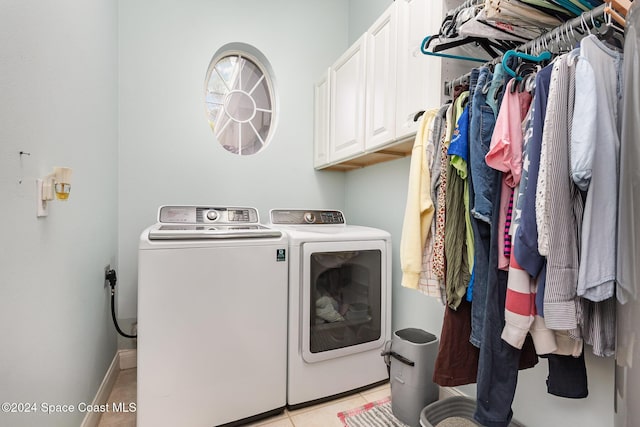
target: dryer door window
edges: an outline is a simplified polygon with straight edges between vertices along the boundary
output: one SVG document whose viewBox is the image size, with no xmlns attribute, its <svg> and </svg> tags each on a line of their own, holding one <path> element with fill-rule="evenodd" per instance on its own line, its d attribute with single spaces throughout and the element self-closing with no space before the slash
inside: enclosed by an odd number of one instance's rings
<svg viewBox="0 0 640 427">
<path fill-rule="evenodd" d="M 379 346 L 384 339 L 384 315 L 386 304 L 383 290 L 386 285 L 385 280 L 384 247 L 375 242 L 362 242 L 358 243 L 329 243 L 320 246 L 334 245 L 345 246 L 340 250 L 323 247 L 305 248 L 303 292 L 302 328 L 303 334 L 303 357 L 308 362 L 312 362 L 368 350 Z"/>
</svg>

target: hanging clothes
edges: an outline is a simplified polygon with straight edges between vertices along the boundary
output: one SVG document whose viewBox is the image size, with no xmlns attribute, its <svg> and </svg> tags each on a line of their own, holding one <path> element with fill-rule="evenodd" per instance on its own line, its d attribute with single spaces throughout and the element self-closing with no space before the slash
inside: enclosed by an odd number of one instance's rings
<svg viewBox="0 0 640 427">
<path fill-rule="evenodd" d="M 579 191 L 571 179 L 569 171 L 569 145 L 575 93 L 575 54 L 561 56 L 556 60 L 551 80 L 547 110 L 544 126 L 543 144 L 538 182 L 538 195 L 542 194 L 545 201 L 542 215 L 548 234 L 548 248 L 546 282 L 544 301 L 545 323 L 549 328 L 557 330 L 570 330 L 576 339 L 580 339 L 581 335 L 578 329 L 577 298 L 576 291 L 577 283 L 579 238 L 583 206 L 583 202 Z M 571 68 L 568 61 L 572 61 Z"/>
<path fill-rule="evenodd" d="M 527 338 L 521 351 L 507 344 L 500 337 L 505 324 L 505 315 L 504 311 L 507 285 L 507 273 L 498 268 L 498 251 L 499 229 L 498 225 L 501 194 L 502 187 L 498 186 L 494 197 L 491 230 L 487 296 L 483 329 L 483 336 L 480 349 L 477 384 L 477 406 L 473 419 L 486 426 L 508 426 L 513 414 L 511 407 L 517 383 L 518 369 L 526 369 L 535 366 L 538 360 L 530 337 Z"/>
<path fill-rule="evenodd" d="M 502 232 L 502 236 L 499 241 L 499 250 L 498 267 L 506 271 L 509 265 L 510 245 L 510 238 L 507 232 L 507 217 L 510 213 L 509 205 L 512 200 L 514 188 L 519 184 L 522 170 L 522 145 L 523 139 L 522 124 L 530 106 L 532 95 L 526 91 L 522 92 L 510 90 L 517 82 L 513 78 L 507 85 L 493 134 L 489 151 L 485 157 L 487 165 L 503 173 L 498 227 Z M 509 248 L 509 252 L 505 253 L 505 248 Z"/>
<path fill-rule="evenodd" d="M 471 274 L 469 257 L 467 249 L 465 212 L 465 191 L 466 165 L 459 165 L 460 169 L 450 160 L 447 171 L 446 212 L 445 231 L 445 254 L 447 267 L 446 276 L 447 303 L 449 307 L 455 310 L 465 296 Z M 451 154 L 451 148 L 459 145 L 464 147 L 459 151 L 455 150 L 458 154 L 468 148 L 468 144 L 463 144 L 461 140 L 468 137 L 468 109 L 464 107 L 469 95 L 468 90 L 459 96 L 454 105 L 454 111 L 456 118 L 456 127 L 449 148 L 448 154 Z M 458 172 L 464 167 L 463 176 Z"/>
<path fill-rule="evenodd" d="M 576 357 L 568 355 L 563 355 L 551 354 L 544 357 L 548 360 L 549 372 L 547 379 L 547 393 L 560 397 L 575 399 L 587 398 L 588 394 L 588 383 L 584 352 L 581 352 L 580 356 Z"/>
<path fill-rule="evenodd" d="M 426 152 L 437 153 L 430 167 L 440 166 L 438 189 L 431 194 L 436 215 L 429 236 L 433 238 L 433 283 L 445 283 L 447 301 L 433 381 L 445 387 L 471 383 L 476 372 L 477 404 L 474 419 L 486 426 L 507 426 L 512 416 L 511 408 L 519 371 L 537 364 L 537 353 L 548 360 L 547 392 L 563 398 L 582 398 L 589 396 L 583 344 L 591 345 L 594 355 L 609 356 L 615 351 L 615 301 L 612 297 L 615 284 L 616 247 L 622 245 L 614 229 L 623 216 L 595 206 L 617 206 L 623 202 L 615 196 L 618 185 L 619 143 L 615 138 L 601 142 L 620 130 L 620 117 L 616 112 L 622 96 L 621 57 L 594 36 L 585 37 L 579 50 L 557 57 L 552 64 L 536 71 L 534 88 L 515 89 L 515 79 L 505 84 L 502 64 L 473 70 L 470 74 L 469 95 L 456 93 L 453 106 L 447 109 L 447 127 L 438 150 L 435 144 Z M 581 11 L 593 8 L 592 0 L 566 0 L 545 4 L 546 0 L 500 1 L 501 18 L 531 5 L 555 18 L 564 14 L 560 9 Z M 635 258 L 626 257 L 626 274 L 635 276 Z M 622 299 L 636 289 L 629 283 L 630 292 L 619 283 Z M 630 102 L 640 111 L 640 96 L 635 95 Z M 521 24 L 540 15 L 519 16 Z M 485 6 L 497 8 L 498 1 L 486 0 Z M 632 215 L 624 219 L 635 229 Z M 426 248 L 423 267 L 430 262 Z M 625 189 L 633 202 L 633 189 Z M 467 95 L 467 107 L 459 113 Z M 633 125 L 640 127 L 640 115 Z M 604 241 L 601 249 L 594 242 Z"/>
<path fill-rule="evenodd" d="M 467 338 L 471 332 L 470 315 L 471 304 L 463 298 L 455 311 L 446 305 L 445 310 L 438 352 L 434 365 L 433 382 L 443 387 L 452 387 L 475 383 L 477 379 L 479 362 L 479 349 L 471 344 Z"/>
<path fill-rule="evenodd" d="M 489 153 L 491 138 L 498 126 L 492 126 L 496 119 L 489 102 L 501 102 L 500 111 L 508 105 L 505 100 L 488 99 L 491 77 L 488 69 L 480 69 L 476 86 L 470 90 L 473 94 L 471 122 L 472 126 L 470 144 L 471 174 L 472 188 L 487 198 L 489 210 L 482 219 L 475 215 L 472 220 L 476 245 L 476 261 L 474 269 L 475 279 L 472 306 L 472 324 L 481 323 L 481 327 L 472 330 L 471 342 L 479 346 L 478 375 L 477 379 L 478 403 L 475 418 L 484 425 L 507 425 L 512 415 L 510 407 L 517 379 L 518 369 L 530 368 L 538 362 L 530 337 L 521 351 L 504 344 L 500 338 L 500 334 L 504 325 L 504 309 L 506 290 L 506 273 L 497 269 L 499 230 L 498 226 L 501 195 L 501 173 L 486 165 L 485 154 Z M 479 194 L 474 194 L 472 211 L 483 208 L 477 204 Z M 483 191 L 487 184 L 494 189 L 489 193 Z M 491 225 L 485 222 L 486 217 L 490 219 Z M 523 132 L 520 124 L 519 133 Z"/>
<path fill-rule="evenodd" d="M 469 342 L 468 338 L 471 332 L 471 304 L 462 297 L 454 310 L 446 304 L 440 339 L 440 343 L 434 367 L 433 380 L 438 385 L 451 387 L 473 383 L 477 380 L 479 350 Z M 456 100 L 454 104 L 450 106 L 447 112 L 447 129 L 453 129 L 456 122 L 456 106 L 459 112 L 469 93 L 464 91 Z M 447 150 L 442 152 L 443 156 L 444 167 L 448 166 L 446 173 L 446 182 L 449 182 L 450 176 L 459 176 L 449 164 L 447 155 L 452 132 L 446 131 L 445 141 L 442 148 Z M 441 185 L 439 196 L 446 194 L 449 201 L 451 196 L 447 188 Z M 437 207 L 445 212 L 445 201 Z M 452 267 L 447 264 L 447 272 Z M 445 222 L 449 222 L 451 218 L 447 217 Z M 452 206 L 446 206 L 447 212 Z M 443 221 L 443 229 L 447 226 Z M 463 236 L 458 237 L 463 241 Z M 458 194 L 461 200 L 462 194 Z"/>
<path fill-rule="evenodd" d="M 430 172 L 427 162 L 425 148 L 429 134 L 430 127 L 438 110 L 430 110 L 423 114 L 413 147 L 410 171 L 410 176 L 400 249 L 401 265 L 403 274 L 402 286 L 414 289 L 418 288 L 419 277 L 422 270 L 423 248 L 431 227 L 434 211 L 434 206 L 431 197 L 431 183 Z"/>
<path fill-rule="evenodd" d="M 615 355 L 616 341 L 616 298 L 610 298 L 600 302 L 593 302 L 586 299 L 581 299 L 582 307 L 581 306 L 582 320 L 581 329 L 583 336 L 584 342 L 592 347 L 592 351 L 596 356 L 607 357 Z"/>
<path fill-rule="evenodd" d="M 471 103 L 471 96 L 467 97 L 468 102 L 459 118 L 457 129 L 449 147 L 448 153 L 450 157 L 450 164 L 463 182 L 463 198 L 465 241 L 465 246 L 467 253 L 468 272 L 473 272 L 474 246 L 473 232 L 471 226 L 470 187 L 469 152 L 469 126 Z"/>
<path fill-rule="evenodd" d="M 519 349 L 523 346 L 527 334 L 531 332 L 537 354 L 542 355 L 555 352 L 557 348 L 555 337 L 555 333 L 547 328 L 542 317 L 538 315 L 535 304 L 535 299 L 537 288 L 536 278 L 532 276 L 522 267 L 518 263 L 512 251 L 510 259 L 505 306 L 505 326 L 501 336 L 504 341 Z M 528 182 L 530 162 L 530 144 L 533 137 L 533 132 L 535 112 L 535 94 L 534 100 L 527 116 L 523 141 L 523 158 L 522 177 L 517 189 L 516 205 L 513 226 L 514 234 L 519 227 L 522 215 L 522 203 Z"/>
<path fill-rule="evenodd" d="M 618 206 L 617 191 L 619 171 L 619 106 L 622 96 L 621 83 L 622 55 L 591 35 L 581 40 L 580 55 L 576 68 L 576 99 L 571 144 L 571 173 L 576 184 L 581 190 L 587 192 L 584 211 L 577 294 L 595 302 L 601 301 L 613 297 L 615 288 L 616 268 L 617 215 L 616 209 L 603 209 L 602 206 Z"/>
<path fill-rule="evenodd" d="M 615 304 L 614 297 L 616 278 L 617 212 L 613 209 L 602 209 L 602 206 L 618 206 L 619 153 L 620 149 L 619 129 L 620 121 L 619 113 L 622 96 L 622 54 L 606 46 L 594 36 L 589 36 L 581 41 L 580 55 L 576 69 L 576 82 L 577 88 L 575 117 L 587 121 L 588 125 L 584 127 L 574 125 L 571 144 L 571 157 L 572 175 L 577 185 L 587 192 L 582 223 L 582 238 L 577 288 L 577 294 L 586 299 L 582 301 L 582 330 L 585 342 L 592 345 L 594 354 L 602 356 L 615 355 Z M 585 106 L 589 101 L 583 97 L 592 89 L 591 108 Z M 581 133 L 585 128 L 593 133 Z"/>
<path fill-rule="evenodd" d="M 431 172 L 431 198 L 434 202 L 434 212 L 438 211 L 437 197 L 440 186 L 441 170 L 441 156 L 442 154 L 441 145 L 444 135 L 446 123 L 446 113 L 448 109 L 448 105 L 441 108 L 433 119 L 433 124 L 428 139 L 426 149 L 426 157 L 427 163 Z M 436 298 L 446 305 L 446 292 L 444 288 L 444 280 L 438 278 L 433 267 L 433 257 L 435 245 L 436 225 L 436 220 L 432 220 L 430 231 L 427 237 L 423 252 L 422 270 L 420 274 L 419 284 L 419 288 L 422 293 Z"/>
<path fill-rule="evenodd" d="M 446 272 L 445 249 L 446 200 L 448 174 L 448 158 L 447 154 L 449 145 L 455 124 L 454 119 L 453 104 L 447 109 L 444 135 L 441 143 L 440 162 L 440 185 L 437 197 L 436 226 L 433 255 L 433 266 L 434 274 L 445 283 Z M 458 99 L 457 98 L 454 92 L 454 99 Z"/>
<path fill-rule="evenodd" d="M 534 111 L 533 126 L 531 138 L 528 144 L 527 156 L 528 170 L 527 184 L 519 199 L 520 209 L 520 221 L 514 235 L 514 255 L 518 264 L 524 268 L 531 277 L 536 278 L 536 312 L 544 318 L 543 299 L 546 274 L 546 259 L 538 252 L 538 232 L 535 214 L 535 205 L 538 175 L 540 164 L 542 138 L 547 108 L 548 93 L 553 65 L 548 65 L 537 73 L 535 81 Z"/>
<path fill-rule="evenodd" d="M 627 16 L 627 22 L 624 48 L 626 59 L 624 65 L 623 79 L 624 87 L 622 105 L 622 114 L 619 191 L 618 208 L 617 276 L 617 284 L 616 295 L 619 302 L 625 304 L 629 300 L 635 300 L 639 297 L 638 290 L 640 283 L 640 248 L 638 244 L 640 240 L 640 229 L 637 225 L 636 215 L 640 210 L 640 195 L 638 191 L 640 187 L 640 176 L 637 172 L 640 162 L 640 144 L 638 144 L 638 135 L 640 135 L 640 58 L 640 12 L 638 4 L 633 3 Z"/>
<path fill-rule="evenodd" d="M 469 143 L 471 176 L 473 194 L 471 210 L 472 218 L 471 222 L 474 235 L 474 263 L 472 295 L 471 319 L 472 327 L 470 342 L 477 347 L 481 345 L 483 334 L 483 328 L 487 294 L 491 229 L 491 219 L 494 194 L 500 180 L 499 172 L 487 165 L 485 161 L 485 157 L 489 149 L 497 115 L 498 89 L 504 85 L 504 75 L 498 72 L 492 74 L 488 66 L 472 71 L 471 78 L 473 80 L 477 70 L 477 80 L 472 92 L 470 131 L 470 139 Z"/>
</svg>

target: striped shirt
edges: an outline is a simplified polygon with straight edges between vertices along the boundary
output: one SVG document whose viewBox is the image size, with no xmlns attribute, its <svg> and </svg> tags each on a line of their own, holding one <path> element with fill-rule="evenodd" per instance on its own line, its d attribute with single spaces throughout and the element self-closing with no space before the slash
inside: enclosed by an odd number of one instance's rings
<svg viewBox="0 0 640 427">
<path fill-rule="evenodd" d="M 579 322 L 577 311 L 579 302 L 576 292 L 577 288 L 579 239 L 583 208 L 583 202 L 579 191 L 570 176 L 569 159 L 569 149 L 570 133 L 573 117 L 573 105 L 575 93 L 575 78 L 570 78 L 569 54 L 559 57 L 554 66 L 551 79 L 543 136 L 543 148 L 538 183 L 538 192 L 543 191 L 546 200 L 544 216 L 548 232 L 548 248 L 546 286 L 544 297 L 545 322 L 548 328 L 559 330 L 570 330 L 575 337 L 579 337 L 581 333 L 577 330 Z"/>
</svg>

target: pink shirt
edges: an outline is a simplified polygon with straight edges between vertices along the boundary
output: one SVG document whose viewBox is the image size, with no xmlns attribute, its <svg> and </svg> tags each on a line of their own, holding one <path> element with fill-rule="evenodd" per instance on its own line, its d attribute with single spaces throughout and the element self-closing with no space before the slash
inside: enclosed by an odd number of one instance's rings
<svg viewBox="0 0 640 427">
<path fill-rule="evenodd" d="M 507 85 L 497 119 L 492 137 L 489 151 L 485 158 L 488 166 L 503 173 L 498 229 L 504 231 L 509 203 L 513 190 L 520 182 L 522 170 L 523 123 L 531 103 L 532 95 L 526 91 L 521 92 L 517 90 L 512 93 L 511 88 L 517 82 L 513 78 Z M 498 267 L 503 270 L 508 270 L 509 264 L 509 257 L 505 256 L 505 239 L 499 238 L 498 246 L 499 250 Z"/>
</svg>

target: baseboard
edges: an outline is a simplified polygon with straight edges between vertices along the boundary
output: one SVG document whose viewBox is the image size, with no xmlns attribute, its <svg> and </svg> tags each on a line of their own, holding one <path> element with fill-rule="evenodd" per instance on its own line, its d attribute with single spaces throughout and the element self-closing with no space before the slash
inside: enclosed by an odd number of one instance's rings
<svg viewBox="0 0 640 427">
<path fill-rule="evenodd" d="M 468 397 L 467 395 L 456 388 L 452 387 L 440 387 L 439 390 L 439 400 L 442 400 L 450 397 L 459 396 L 463 396 Z"/>
<path fill-rule="evenodd" d="M 92 403 L 92 405 L 102 405 L 106 403 L 110 393 L 121 369 L 120 366 L 120 356 L 118 351 L 114 357 L 100 386 Z M 87 412 L 80 427 L 97 427 L 100 421 L 101 413 L 99 412 Z"/>
<path fill-rule="evenodd" d="M 106 404 L 120 371 L 123 370 L 137 367 L 137 349 L 122 349 L 117 351 L 95 396 L 92 405 L 102 405 Z M 80 427 L 97 427 L 101 416 L 101 412 L 87 412 Z"/>
</svg>

